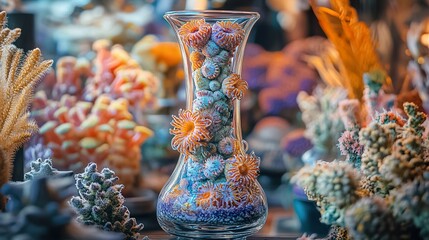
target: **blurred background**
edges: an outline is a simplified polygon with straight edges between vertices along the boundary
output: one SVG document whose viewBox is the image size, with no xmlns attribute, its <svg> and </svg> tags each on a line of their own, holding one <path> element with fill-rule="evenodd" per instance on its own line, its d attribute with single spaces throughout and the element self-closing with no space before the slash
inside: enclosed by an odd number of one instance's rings
<svg viewBox="0 0 429 240">
<path fill-rule="evenodd" d="M 182 10 L 203 10 L 207 9 L 256 11 L 261 15 L 250 35 L 245 52 L 242 75 L 250 86 L 241 103 L 243 135 L 252 150 L 262 159 L 259 180 L 267 195 L 270 209 L 269 220 L 262 233 L 275 236 L 306 231 L 295 211 L 305 205 L 297 205 L 295 196 L 299 194 L 289 182 L 291 174 L 302 166 L 306 160 L 319 157 L 314 139 L 308 134 L 297 99 L 300 92 L 317 95 L 318 86 L 324 82 L 315 57 L 325 56 L 327 50 L 333 48 L 326 38 L 308 1 L 304 0 L 42 0 L 11 1 L 1 1 L 1 8 L 8 12 L 9 28 L 20 27 L 23 34 L 16 44 L 26 50 L 39 46 L 45 58 L 55 60 L 54 68 L 39 85 L 32 109 L 32 113 L 41 128 L 53 117 L 53 111 L 65 106 L 70 110 L 80 101 L 96 102 L 99 94 L 104 93 L 127 98 L 129 111 L 136 123 L 145 126 L 153 132 L 139 148 L 139 171 L 135 179 L 130 180 L 132 188 L 128 193 L 129 198 L 144 197 L 132 204 L 130 211 L 145 224 L 145 231 L 158 231 L 155 213 L 156 197 L 177 163 L 178 153 L 171 149 L 169 129 L 172 114 L 185 107 L 185 95 L 184 76 L 180 53 L 174 34 L 163 17 L 165 11 Z M 427 27 L 414 34 L 421 38 L 413 42 L 414 35 L 408 33 L 411 27 L 422 22 L 428 17 L 429 1 L 423 0 L 351 0 L 350 4 L 357 10 L 360 19 L 369 26 L 376 50 L 393 83 L 391 93 L 400 95 L 404 92 L 411 92 L 418 84 L 414 81 L 416 71 L 422 73 L 414 63 L 416 44 L 421 57 L 426 56 L 429 44 Z M 120 64 L 137 64 L 148 79 L 144 88 L 147 93 L 143 98 L 137 94 L 120 92 L 127 86 L 117 86 L 119 92 L 110 91 L 112 87 L 90 80 L 103 72 L 103 63 L 116 60 Z M 54 146 L 53 159 L 72 155 L 71 149 L 60 146 L 42 132 L 25 147 L 25 162 L 30 161 L 36 147 Z M 80 169 L 79 163 L 63 158 L 58 166 L 65 168 Z M 338 157 L 338 152 L 327 150 L 335 148 L 337 138 L 330 137 L 335 139 L 323 154 Z M 315 0 L 316 5 L 329 7 L 329 0 Z M 419 98 L 425 107 L 425 93 L 420 93 Z M 64 98 L 65 93 L 75 97 L 75 99 Z M 326 230 L 322 224 L 318 232 Z M 84 152 L 79 156 L 86 156 L 90 153 Z M 128 167 L 114 165 L 119 169 Z"/>
</svg>

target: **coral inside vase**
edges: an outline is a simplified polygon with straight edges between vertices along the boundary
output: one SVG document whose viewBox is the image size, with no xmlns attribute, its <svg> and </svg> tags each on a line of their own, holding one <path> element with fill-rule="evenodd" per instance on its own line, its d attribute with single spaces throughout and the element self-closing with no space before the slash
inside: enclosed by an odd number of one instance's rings
<svg viewBox="0 0 429 240">
<path fill-rule="evenodd" d="M 247 82 L 242 79 L 240 75 L 233 72 L 230 66 L 236 48 L 245 39 L 245 33 L 240 24 L 226 21 L 220 21 L 210 24 L 201 19 L 188 21 L 178 30 L 182 43 L 189 48 L 189 58 L 192 69 L 192 78 L 194 85 L 194 97 L 192 109 L 180 110 L 178 116 L 173 116 L 171 134 L 173 134 L 172 147 L 181 153 L 182 166 L 176 178 L 172 177 L 172 182 L 161 198 L 158 211 L 159 217 L 181 223 L 201 223 L 213 225 L 228 225 L 252 223 L 261 218 L 267 211 L 263 192 L 256 179 L 259 172 L 260 159 L 252 153 L 245 153 L 242 141 L 235 136 L 233 121 L 234 100 L 240 100 L 247 88 Z"/>
</svg>

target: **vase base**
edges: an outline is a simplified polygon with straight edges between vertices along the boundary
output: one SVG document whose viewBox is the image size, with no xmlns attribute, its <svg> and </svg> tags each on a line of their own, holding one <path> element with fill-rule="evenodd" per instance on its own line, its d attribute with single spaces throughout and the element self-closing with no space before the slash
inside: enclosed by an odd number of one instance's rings
<svg viewBox="0 0 429 240">
<path fill-rule="evenodd" d="M 202 224 L 180 224 L 168 221 L 168 222 L 163 221 L 159 218 L 158 220 L 162 228 L 162 229 L 168 233 L 180 237 L 177 239 L 234 239 L 236 240 L 241 239 L 245 239 L 249 236 L 254 234 L 259 231 L 262 227 L 266 219 L 261 219 L 262 221 L 258 221 L 251 224 L 248 224 L 229 226 L 201 225 Z"/>
</svg>

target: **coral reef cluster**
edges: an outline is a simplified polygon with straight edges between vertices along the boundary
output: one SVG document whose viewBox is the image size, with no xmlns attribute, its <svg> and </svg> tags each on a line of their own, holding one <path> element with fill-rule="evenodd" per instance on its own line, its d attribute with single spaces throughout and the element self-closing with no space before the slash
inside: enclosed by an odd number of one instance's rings
<svg viewBox="0 0 429 240">
<path fill-rule="evenodd" d="M 76 174 L 75 177 L 79 196 L 72 197 L 69 203 L 78 214 L 77 221 L 86 225 L 93 225 L 107 231 L 120 232 L 125 234 L 127 240 L 139 239 L 139 233 L 143 228 L 143 224 L 137 224 L 136 219 L 130 217 L 130 213 L 127 207 L 123 205 L 124 199 L 121 193 L 123 186 L 116 184 L 118 178 L 112 170 L 105 168 L 100 172 L 97 171 L 97 165 L 91 162 L 85 169 L 84 173 Z"/>
<path fill-rule="evenodd" d="M 171 184 L 170 190 L 161 195 L 158 205 L 158 218 L 179 223 L 194 223 L 212 225 L 232 225 L 252 223 L 261 218 L 267 211 L 262 190 L 256 180 L 259 170 L 260 159 L 252 153 L 248 154 L 243 148 L 243 143 L 234 135 L 233 122 L 233 104 L 235 99 L 240 100 L 247 88 L 247 84 L 240 75 L 232 72 L 230 66 L 234 51 L 243 40 L 245 36 L 244 30 L 239 24 L 227 21 L 218 21 L 211 24 L 202 19 L 188 21 L 178 31 L 183 44 L 190 48 L 190 58 L 195 97 L 192 104 L 192 109 L 180 110 L 178 116 L 173 116 L 171 134 L 173 134 L 172 147 L 181 153 L 181 161 L 184 165 L 179 179 Z"/>
<path fill-rule="evenodd" d="M 12 169 L 13 156 L 16 150 L 26 142 L 33 133 L 37 131 L 37 126 L 35 122 L 29 119 L 28 107 L 36 84 L 40 78 L 48 69 L 53 64 L 51 60 L 42 61 L 41 51 L 36 48 L 25 55 L 23 50 L 18 48 L 12 44 L 21 34 L 21 29 L 12 29 L 6 28 L 6 12 L 0 12 L 0 73 L 0 103 L 1 107 L 0 112 L 0 134 L 1 138 L 0 145 L 0 187 L 10 180 Z M 0 210 L 4 209 L 4 199 L 0 194 Z"/>
<path fill-rule="evenodd" d="M 75 240 L 88 240 L 92 239 L 109 240 L 116 240 L 123 239 L 125 235 L 118 233 L 108 233 L 93 227 L 88 227 L 81 225 L 74 221 L 71 212 L 66 207 L 66 200 L 76 192 L 74 187 L 73 172 L 69 171 L 58 171 L 52 167 L 52 163 L 50 159 L 38 159 L 31 162 L 32 169 L 25 174 L 26 182 L 10 182 L 4 185 L 0 190 L 5 195 L 9 197 L 5 214 L 0 212 L 0 240 L 21 240 L 25 239 L 44 240 L 58 240 L 62 239 Z"/>
<path fill-rule="evenodd" d="M 52 157 L 54 166 L 61 170 L 72 170 L 76 172 L 80 171 L 91 161 L 102 167 L 108 167 L 114 170 L 120 178 L 122 183 L 127 186 L 124 193 L 129 193 L 138 182 L 138 177 L 140 173 L 140 162 L 141 158 L 140 145 L 153 134 L 151 130 L 134 122 L 133 117 L 128 110 L 128 102 L 124 99 L 113 100 L 105 95 L 99 96 L 94 103 L 79 101 L 74 96 L 64 95 L 60 101 L 48 100 L 42 91 L 35 96 L 33 107 L 35 116 L 39 121 L 44 122 L 39 131 L 45 143 L 52 151 Z"/>
<path fill-rule="evenodd" d="M 378 113 L 369 124 L 363 127 L 354 120 L 351 113 L 349 120 L 355 123 L 355 128 L 358 137 L 350 137 L 350 132 L 346 131 L 339 140 L 348 160 L 357 159 L 352 153 L 359 156 L 360 164 L 352 161 L 317 162 L 316 166 L 307 166 L 300 170 L 295 178 L 298 184 L 303 187 L 309 198 L 316 201 L 322 216 L 322 222 L 333 225 L 340 229 L 344 239 L 402 239 L 407 238 L 416 239 L 412 229 L 420 233 L 421 238 L 428 239 L 429 200 L 428 196 L 429 176 L 429 160 L 428 155 L 429 147 L 423 123 L 426 119 L 426 115 L 418 111 L 418 107 L 412 103 L 404 103 L 404 110 L 409 119 L 405 120 L 400 115 L 391 111 Z"/>
<path fill-rule="evenodd" d="M 96 51 L 97 55 L 94 61 L 94 66 L 96 70 L 93 77 L 88 78 L 87 83 L 83 92 L 83 99 L 87 101 L 95 101 L 98 96 L 102 94 L 107 94 L 115 99 L 124 98 L 128 100 L 131 107 L 136 108 L 151 107 L 156 101 L 155 95 L 158 87 L 158 79 L 150 72 L 142 70 L 137 61 L 135 60 L 119 45 L 110 46 L 110 42 L 106 40 L 98 40 L 93 45 L 94 50 Z"/>
</svg>

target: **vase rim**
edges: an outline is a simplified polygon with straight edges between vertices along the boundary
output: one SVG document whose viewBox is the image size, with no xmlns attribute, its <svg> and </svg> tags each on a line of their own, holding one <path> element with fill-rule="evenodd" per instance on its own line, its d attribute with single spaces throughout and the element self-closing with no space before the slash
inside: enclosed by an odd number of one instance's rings
<svg viewBox="0 0 429 240">
<path fill-rule="evenodd" d="M 192 16 L 199 16 L 203 15 L 216 17 L 224 17 L 222 16 L 228 17 L 235 16 L 240 17 L 259 18 L 260 14 L 257 12 L 246 11 L 224 10 L 182 10 L 180 11 L 169 11 L 165 12 L 164 17 L 168 17 L 173 16 L 178 17 L 183 16 L 181 17 Z"/>
</svg>

